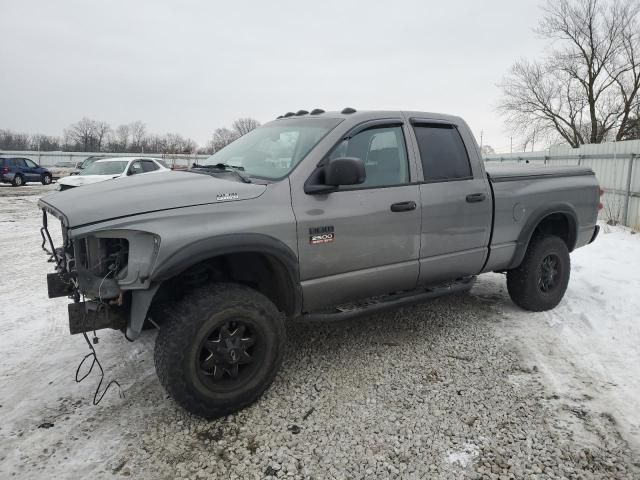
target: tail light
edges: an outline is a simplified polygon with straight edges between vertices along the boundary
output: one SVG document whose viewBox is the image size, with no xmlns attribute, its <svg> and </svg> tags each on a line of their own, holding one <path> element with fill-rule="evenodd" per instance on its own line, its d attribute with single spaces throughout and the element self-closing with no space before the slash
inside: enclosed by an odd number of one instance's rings
<svg viewBox="0 0 640 480">
<path fill-rule="evenodd" d="M 0 167 L 0 173 L 6 174 L 9 173 L 10 170 L 9 167 Z"/>
<path fill-rule="evenodd" d="M 601 187 L 598 187 L 599 195 L 600 199 L 601 199 L 605 192 Z M 600 201 L 598 205 L 598 211 L 599 211 L 603 209 L 603 205 L 602 201 Z"/>
</svg>

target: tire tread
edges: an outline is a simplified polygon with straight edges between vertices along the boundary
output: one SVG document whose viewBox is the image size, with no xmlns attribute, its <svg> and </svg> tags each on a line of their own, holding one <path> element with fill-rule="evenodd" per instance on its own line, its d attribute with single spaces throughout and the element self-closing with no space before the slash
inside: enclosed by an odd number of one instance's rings
<svg viewBox="0 0 640 480">
<path fill-rule="evenodd" d="M 518 267 L 507 272 L 507 290 L 514 303 L 524 309 L 537 312 L 553 309 L 562 299 L 566 290 L 570 274 L 570 259 L 567 247 L 562 239 L 554 235 L 536 235 L 530 240 L 524 259 Z M 564 272 L 563 285 L 554 295 L 545 296 L 537 288 L 537 279 L 539 264 L 542 256 L 551 250 L 556 250 L 562 258 Z"/>
<path fill-rule="evenodd" d="M 179 405 L 191 412 L 206 418 L 216 418 L 244 408 L 253 403 L 272 383 L 282 362 L 286 340 L 284 322 L 280 313 L 272 302 L 259 292 L 243 285 L 227 283 L 217 283 L 200 287 L 189 294 L 180 301 L 167 308 L 166 319 L 157 337 L 154 352 L 154 358 L 157 376 L 163 386 Z M 232 404 L 224 404 L 214 405 L 202 399 L 188 384 L 182 371 L 187 352 L 183 344 L 185 335 L 192 337 L 199 327 L 198 318 L 204 318 L 211 313 L 212 305 L 225 309 L 239 307 L 257 309 L 261 316 L 271 318 L 277 330 L 276 337 L 278 343 L 275 347 L 277 356 L 268 374 L 251 392 Z"/>
</svg>

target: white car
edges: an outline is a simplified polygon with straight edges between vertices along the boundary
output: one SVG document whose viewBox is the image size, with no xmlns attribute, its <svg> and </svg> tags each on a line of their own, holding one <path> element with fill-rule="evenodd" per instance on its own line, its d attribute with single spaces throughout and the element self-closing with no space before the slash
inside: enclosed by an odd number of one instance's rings
<svg viewBox="0 0 640 480">
<path fill-rule="evenodd" d="M 60 190 L 65 190 L 67 189 L 132 175 L 171 171 L 164 163 L 161 159 L 155 158 L 121 157 L 115 157 L 96 161 L 87 167 L 81 170 L 79 174 L 66 177 L 59 180 Z"/>
</svg>

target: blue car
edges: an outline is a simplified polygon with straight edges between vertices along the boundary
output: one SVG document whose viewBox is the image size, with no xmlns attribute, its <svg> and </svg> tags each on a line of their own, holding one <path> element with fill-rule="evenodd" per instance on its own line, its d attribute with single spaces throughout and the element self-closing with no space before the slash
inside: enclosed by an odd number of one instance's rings
<svg viewBox="0 0 640 480">
<path fill-rule="evenodd" d="M 52 181 L 52 176 L 48 169 L 41 167 L 31 160 L 27 158 L 13 157 L 0 157 L 0 183 L 9 183 L 15 186 L 22 186 L 29 182 L 40 182 L 44 185 L 49 185 Z"/>
</svg>

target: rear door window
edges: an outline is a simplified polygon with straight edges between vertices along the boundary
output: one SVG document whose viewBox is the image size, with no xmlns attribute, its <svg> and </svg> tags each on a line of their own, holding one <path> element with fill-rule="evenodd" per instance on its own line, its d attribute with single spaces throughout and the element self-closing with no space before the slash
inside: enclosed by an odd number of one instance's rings
<svg viewBox="0 0 640 480">
<path fill-rule="evenodd" d="M 132 175 L 143 173 L 142 165 L 140 160 L 133 161 L 129 169 L 129 174 Z"/>
<path fill-rule="evenodd" d="M 423 124 L 413 125 L 420 153 L 423 170 L 424 180 L 428 182 L 434 182 L 467 179 L 472 179 L 472 174 L 469 159 L 464 143 L 456 127 L 450 124 Z"/>
<path fill-rule="evenodd" d="M 141 161 L 142 165 L 142 168 L 145 173 L 148 172 L 154 171 L 159 169 L 159 168 L 156 164 L 156 163 L 150 160 L 143 160 Z"/>
</svg>

